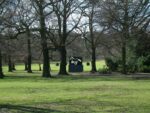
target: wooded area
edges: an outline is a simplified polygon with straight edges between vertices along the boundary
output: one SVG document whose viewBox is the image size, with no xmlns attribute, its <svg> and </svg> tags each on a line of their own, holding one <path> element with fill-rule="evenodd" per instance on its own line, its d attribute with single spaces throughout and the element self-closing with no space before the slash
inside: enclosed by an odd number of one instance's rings
<svg viewBox="0 0 150 113">
<path fill-rule="evenodd" d="M 99 59 L 104 59 L 109 70 L 110 71 L 114 71 L 121 72 L 125 74 L 132 72 L 150 72 L 150 26 L 150 0 L 0 0 L 0 78 L 4 77 L 3 71 L 3 67 L 2 62 L 4 65 L 8 64 L 8 71 L 11 72 L 15 69 L 15 64 L 24 63 L 25 69 L 28 73 L 32 73 L 32 63 L 38 63 L 39 65 L 43 64 L 42 73 L 42 77 L 51 77 L 50 62 L 54 60 L 56 61 L 60 61 L 59 75 L 68 75 L 67 69 L 66 67 L 69 56 L 79 56 L 83 57 L 87 61 L 91 60 L 91 72 L 94 73 L 98 71 L 96 67 L 96 61 Z"/>
</svg>

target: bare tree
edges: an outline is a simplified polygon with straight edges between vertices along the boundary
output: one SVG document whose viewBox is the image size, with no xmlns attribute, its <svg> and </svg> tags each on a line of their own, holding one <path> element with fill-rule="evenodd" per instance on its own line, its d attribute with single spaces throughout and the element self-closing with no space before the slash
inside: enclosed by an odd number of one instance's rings
<svg viewBox="0 0 150 113">
<path fill-rule="evenodd" d="M 31 3 L 30 0 L 29 0 L 25 2 L 22 0 L 16 0 L 16 4 L 15 2 L 12 4 L 15 4 L 13 10 L 12 12 L 11 10 L 11 15 L 14 16 L 10 19 L 6 19 L 6 23 L 7 27 L 12 29 L 14 33 L 15 34 L 12 34 L 13 39 L 16 38 L 18 38 L 21 34 L 25 34 L 26 32 L 27 44 L 27 57 L 25 63 L 26 66 L 24 66 L 28 68 L 24 69 L 29 73 L 32 73 L 31 64 L 32 64 L 32 60 L 31 45 L 31 27 L 32 27 L 35 20 L 36 20 L 36 15 L 35 17 L 34 12 L 35 14 L 34 9 L 32 5 L 32 1 Z"/>
<path fill-rule="evenodd" d="M 3 78 L 4 76 L 2 68 L 2 51 L 1 48 L 2 50 L 1 44 L 2 46 L 2 41 L 1 40 L 2 36 L 0 34 L 0 78 Z"/>
<path fill-rule="evenodd" d="M 4 28 L 3 23 L 3 19 L 1 18 L 5 15 L 3 15 L 4 11 L 4 5 L 3 7 L 5 0 L 1 0 L 0 3 L 0 78 L 3 78 L 4 76 L 2 66 L 2 46 L 1 48 L 2 44 L 2 32 Z"/>
<path fill-rule="evenodd" d="M 91 56 L 91 72 L 95 72 L 97 71 L 96 66 L 96 50 L 101 43 L 101 38 L 100 38 L 104 33 L 104 32 L 106 29 L 106 27 L 101 26 L 101 22 L 100 24 L 98 20 L 97 22 L 97 18 L 100 16 L 99 13 L 101 9 L 100 8 L 100 4 L 99 0 L 86 0 L 87 3 L 86 6 L 84 13 L 84 17 L 86 18 L 85 25 L 83 28 L 80 28 L 82 33 L 83 33 L 83 37 L 85 41 L 86 48 L 87 48 Z"/>
<path fill-rule="evenodd" d="M 15 49 L 16 43 L 16 42 L 13 36 L 14 35 L 14 31 L 13 28 L 7 28 L 6 26 L 6 28 L 3 32 L 5 40 L 4 39 L 5 44 L 3 45 L 4 51 L 5 55 L 6 54 L 8 61 L 8 72 L 13 72 L 14 68 L 13 70 L 14 67 L 13 56 L 15 53 L 15 51 L 16 47 Z"/>
<path fill-rule="evenodd" d="M 36 13 L 38 16 L 39 24 L 39 28 L 38 28 L 40 35 L 42 48 L 43 56 L 43 72 L 42 76 L 45 77 L 49 77 L 51 76 L 50 71 L 50 66 L 49 62 L 50 64 L 49 55 L 49 51 L 48 46 L 46 32 L 47 34 L 46 23 L 46 16 L 51 14 L 51 12 L 50 10 L 48 14 L 45 12 L 47 12 L 46 8 L 47 8 L 52 4 L 50 3 L 45 0 L 32 0 L 32 2 L 36 11 Z"/>
<path fill-rule="evenodd" d="M 28 52 L 27 59 L 26 63 L 27 61 L 27 71 L 28 73 L 32 73 L 32 66 L 31 68 L 32 60 L 31 45 L 31 38 L 32 36 L 31 29 L 35 20 L 36 20 L 36 15 L 35 17 L 34 12 L 35 14 L 34 9 L 32 5 L 32 2 L 28 1 L 27 3 L 27 1 L 25 2 L 22 0 L 20 0 L 20 2 L 16 12 L 17 18 L 16 17 L 17 21 L 17 30 L 18 28 L 21 32 L 22 30 L 22 33 L 26 33 L 27 41 L 27 50 Z"/>
<path fill-rule="evenodd" d="M 8 5 L 5 6 L 4 15 L 6 15 L 2 17 L 3 22 L 3 26 L 5 29 L 3 33 L 3 35 L 7 38 L 8 42 L 7 40 L 8 44 L 7 45 L 8 50 L 7 54 L 8 52 L 8 71 L 11 72 L 13 71 L 12 66 L 12 61 L 11 50 L 10 45 L 12 45 L 11 42 L 13 39 L 17 38 L 19 34 L 24 33 L 24 32 L 20 25 L 20 20 L 18 20 L 18 16 L 19 18 L 18 14 L 19 10 L 20 0 L 13 0 L 15 1 L 6 0 L 6 4 Z"/>
<path fill-rule="evenodd" d="M 51 38 L 50 38 L 55 47 L 57 48 L 60 54 L 60 61 L 61 59 L 59 74 L 62 75 L 66 75 L 68 74 L 66 70 L 67 60 L 67 55 L 66 46 L 71 43 L 74 39 L 79 36 L 79 34 L 75 36 L 75 38 L 71 39 L 69 39 L 70 36 L 72 32 L 77 32 L 76 30 L 79 24 L 82 17 L 83 11 L 79 8 L 83 5 L 83 1 L 81 0 L 62 0 L 54 3 L 54 2 L 55 1 L 51 0 L 54 13 L 53 12 L 53 17 L 56 17 L 52 19 L 53 24 L 52 24 L 50 28 L 49 33 L 51 36 Z"/>
</svg>

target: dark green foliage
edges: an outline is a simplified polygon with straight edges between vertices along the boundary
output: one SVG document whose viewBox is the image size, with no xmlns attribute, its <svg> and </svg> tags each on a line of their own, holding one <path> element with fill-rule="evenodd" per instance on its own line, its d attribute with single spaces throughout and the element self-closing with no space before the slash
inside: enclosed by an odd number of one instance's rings
<svg viewBox="0 0 150 113">
<path fill-rule="evenodd" d="M 145 57 L 143 57 L 143 56 L 138 59 L 138 70 L 141 72 L 150 72 L 150 55 L 149 55 Z"/>
<path fill-rule="evenodd" d="M 146 58 L 145 56 L 145 61 L 144 59 L 143 65 L 150 66 L 150 56 L 149 54 Z"/>
<path fill-rule="evenodd" d="M 107 58 L 105 59 L 107 67 L 109 68 L 109 70 L 113 71 L 122 72 L 123 67 L 122 66 L 122 60 L 121 62 L 120 58 L 116 58 L 118 57 L 114 58 Z M 127 72 L 132 73 L 139 71 L 138 70 L 137 59 L 132 57 L 128 57 L 130 58 L 127 60 L 126 68 L 127 66 Z"/>
<path fill-rule="evenodd" d="M 131 73 L 133 73 L 137 72 L 138 69 L 136 63 L 133 63 L 129 62 L 131 63 L 127 65 L 127 71 Z"/>
<path fill-rule="evenodd" d="M 149 34 L 144 31 L 140 31 L 140 35 L 137 39 L 137 44 L 135 48 L 135 53 L 137 57 L 138 65 L 137 63 L 138 67 L 138 71 L 143 72 L 147 72 L 145 73 L 150 72 L 150 38 Z"/>
<path fill-rule="evenodd" d="M 134 73 L 138 71 L 138 67 L 137 58 L 132 51 L 132 54 L 128 54 L 127 63 L 127 72 L 132 73 Z"/>
<path fill-rule="evenodd" d="M 150 71 L 150 55 L 147 56 L 143 57 L 145 56 L 137 57 L 130 57 L 127 62 L 127 72 L 132 73 L 136 72 L 140 72 L 149 73 Z"/>
<path fill-rule="evenodd" d="M 116 60 L 109 58 L 105 58 L 105 60 L 106 64 L 109 69 L 109 70 L 113 71 L 117 71 L 118 67 L 120 62 Z"/>
<path fill-rule="evenodd" d="M 135 50 L 136 55 L 140 57 L 142 56 L 146 56 L 150 55 L 150 36 L 147 34 L 145 33 L 140 34 L 143 36 L 138 37 L 137 40 L 137 44 Z"/>
<path fill-rule="evenodd" d="M 150 73 L 150 66 L 145 66 L 147 65 L 143 66 L 143 72 L 146 73 Z"/>
</svg>

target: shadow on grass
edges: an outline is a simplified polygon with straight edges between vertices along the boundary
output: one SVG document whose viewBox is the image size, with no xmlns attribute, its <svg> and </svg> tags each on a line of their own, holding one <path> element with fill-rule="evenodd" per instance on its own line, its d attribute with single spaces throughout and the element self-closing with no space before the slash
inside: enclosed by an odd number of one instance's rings
<svg viewBox="0 0 150 113">
<path fill-rule="evenodd" d="M 10 81 L 15 81 L 13 80 L 17 81 L 15 80 L 20 81 L 38 81 L 36 82 L 41 81 L 49 81 L 49 79 L 52 83 L 52 81 L 57 82 L 55 81 L 59 82 L 57 81 L 61 82 L 76 81 L 88 81 L 86 80 L 90 81 L 88 80 L 93 81 L 114 81 L 121 80 L 125 81 L 126 80 L 130 80 L 131 78 L 132 77 L 128 78 L 127 78 L 119 76 L 108 76 L 110 77 L 106 76 L 94 76 L 90 75 L 92 76 L 80 75 L 76 75 L 60 76 L 53 76 L 49 78 L 45 78 L 39 75 L 35 75 L 31 74 L 32 75 L 20 74 L 21 75 L 17 74 L 18 75 L 12 74 L 13 75 L 8 74 L 5 76 L 5 80 L 6 79 Z"/>
<path fill-rule="evenodd" d="M 27 106 L 15 105 L 0 105 L 0 112 L 7 112 L 7 111 L 12 113 L 13 111 L 16 112 L 17 110 L 17 113 L 20 113 L 18 112 L 23 113 L 64 113 L 64 112 L 57 110 L 49 109 L 45 108 L 31 107 Z"/>
<path fill-rule="evenodd" d="M 134 74 L 131 76 L 133 80 L 150 80 L 150 73 L 138 73 Z"/>
<path fill-rule="evenodd" d="M 86 80 L 95 81 L 114 81 L 123 80 L 123 81 L 127 80 L 131 80 L 133 79 L 133 75 L 131 75 L 127 76 L 116 73 L 114 73 L 110 75 L 109 76 L 104 74 L 100 74 L 96 73 L 97 74 L 87 73 L 69 73 L 69 75 L 65 76 L 55 74 L 57 73 L 52 73 L 52 77 L 50 78 L 44 78 L 42 77 L 42 73 L 38 71 L 33 71 L 35 72 L 31 73 L 30 74 L 23 71 L 16 71 L 12 73 L 6 73 L 5 79 L 7 79 L 11 81 L 15 80 L 28 81 L 39 81 L 43 80 L 44 81 L 46 80 L 66 82 L 67 81 L 88 81 Z M 136 75 L 135 78 L 136 80 Z"/>
</svg>

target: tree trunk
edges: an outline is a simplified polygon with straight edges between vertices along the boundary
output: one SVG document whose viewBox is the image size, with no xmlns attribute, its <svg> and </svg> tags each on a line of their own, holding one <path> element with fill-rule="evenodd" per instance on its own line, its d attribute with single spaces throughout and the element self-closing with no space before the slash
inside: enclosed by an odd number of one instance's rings
<svg viewBox="0 0 150 113">
<path fill-rule="evenodd" d="M 12 66 L 11 55 L 9 55 L 8 58 L 8 72 L 13 72 Z"/>
<path fill-rule="evenodd" d="M 47 46 L 47 43 L 46 42 L 42 44 L 43 50 L 43 72 L 42 76 L 45 77 L 51 77 L 50 72 L 50 66 L 49 53 Z"/>
<path fill-rule="evenodd" d="M 91 52 L 92 56 L 91 67 L 91 71 L 92 73 L 97 72 L 96 65 L 96 51 L 95 42 L 94 38 L 95 40 L 94 32 L 93 28 L 94 28 L 93 24 L 94 20 L 94 6 L 93 4 L 92 9 L 89 19 L 89 24 L 90 34 L 91 42 L 90 41 L 91 45 L 92 54 Z"/>
<path fill-rule="evenodd" d="M 27 33 L 27 39 L 28 37 L 27 42 L 28 48 L 27 46 L 28 50 L 28 55 L 27 59 L 28 61 L 27 60 L 28 66 L 27 71 L 28 73 L 32 73 L 31 64 L 32 66 L 32 61 L 31 48 L 31 42 L 30 38 L 31 34 L 30 36 L 30 31 L 27 27 L 26 31 Z"/>
<path fill-rule="evenodd" d="M 123 74 L 127 74 L 127 70 L 126 59 L 126 50 L 127 52 L 126 47 L 126 41 L 129 37 L 129 18 L 128 5 L 128 0 L 125 2 L 125 10 L 124 8 L 125 12 L 124 19 L 123 32 L 123 37 L 122 50 L 122 67 L 123 65 L 122 70 L 123 68 L 122 72 Z"/>
<path fill-rule="evenodd" d="M 39 64 L 39 71 L 42 71 L 41 64 Z"/>
<path fill-rule="evenodd" d="M 45 77 L 51 77 L 50 70 L 50 64 L 49 55 L 49 51 L 47 45 L 46 29 L 45 20 L 44 10 L 42 9 L 44 9 L 42 5 L 42 3 L 44 2 L 40 1 L 41 3 L 38 4 L 40 17 L 40 30 L 41 40 L 43 55 L 43 71 L 42 76 Z"/>
<path fill-rule="evenodd" d="M 67 70 L 66 72 L 66 67 L 67 63 L 66 56 L 67 52 L 66 51 L 66 47 L 65 46 L 61 46 L 63 47 L 59 48 L 59 50 L 61 58 L 60 61 L 61 59 L 60 66 L 59 75 L 68 75 Z"/>
<path fill-rule="evenodd" d="M 24 61 L 25 67 L 25 71 L 29 70 L 28 69 L 28 64 L 26 60 Z"/>
<path fill-rule="evenodd" d="M 66 68 L 67 62 L 66 58 L 67 60 L 66 42 L 66 40 L 68 36 L 67 33 L 67 7 L 66 2 L 68 1 L 65 1 L 64 6 L 65 7 L 63 11 L 63 15 L 64 13 L 63 17 L 63 21 L 62 28 L 63 26 L 62 32 L 62 36 L 59 38 L 61 38 L 59 50 L 60 54 L 60 58 L 61 62 L 60 60 L 60 66 L 59 75 L 68 75 Z M 59 33 L 60 35 L 61 33 L 61 25 L 59 25 L 60 30 Z"/>
<path fill-rule="evenodd" d="M 122 68 L 123 68 L 122 72 L 123 74 L 127 74 L 127 70 L 126 61 L 126 43 L 124 41 L 122 48 Z"/>
<path fill-rule="evenodd" d="M 94 46 L 92 49 L 92 61 L 91 62 L 92 66 L 91 64 L 92 67 L 91 71 L 92 73 L 97 72 L 96 65 L 96 48 Z"/>
<path fill-rule="evenodd" d="M 15 63 L 12 63 L 12 70 L 16 70 L 15 65 Z"/>
<path fill-rule="evenodd" d="M 2 54 L 0 49 L 0 78 L 3 78 L 4 76 L 2 68 Z"/>
<path fill-rule="evenodd" d="M 31 43 L 29 37 L 28 39 L 28 66 L 27 71 L 28 73 L 32 73 L 31 65 L 32 63 L 31 50 Z M 29 36 L 29 35 L 28 34 L 28 36 Z"/>
</svg>

